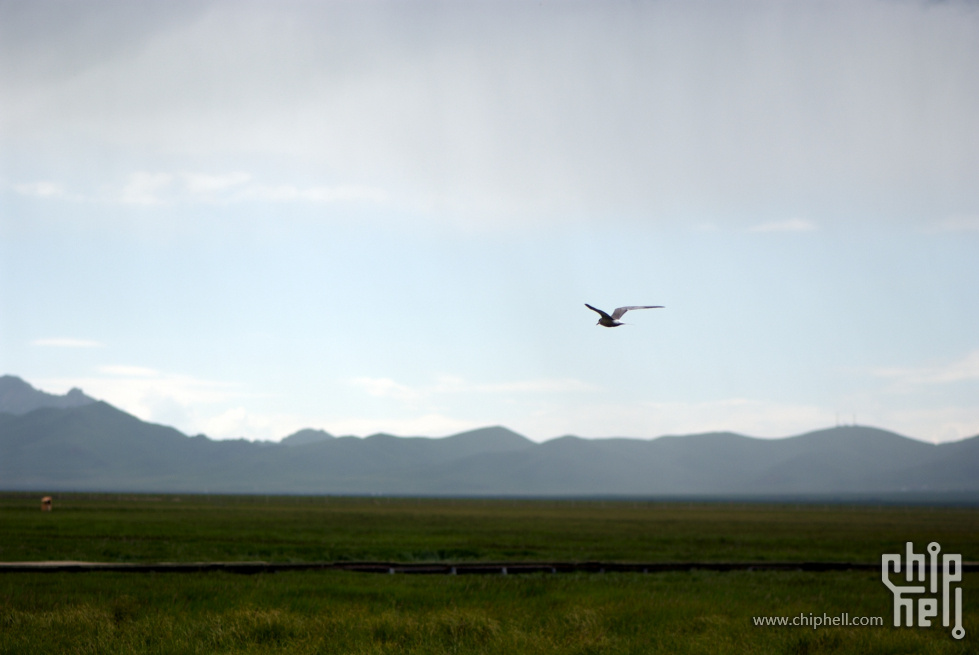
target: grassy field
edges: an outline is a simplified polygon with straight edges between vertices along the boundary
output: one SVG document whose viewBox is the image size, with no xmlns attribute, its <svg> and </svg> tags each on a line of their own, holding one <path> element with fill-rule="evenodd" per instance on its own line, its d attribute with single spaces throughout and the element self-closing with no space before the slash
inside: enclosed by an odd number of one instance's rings
<svg viewBox="0 0 979 655">
<path fill-rule="evenodd" d="M 753 561 L 757 560 L 880 561 L 881 553 L 899 551 L 908 540 L 922 545 L 938 540 L 945 552 L 961 553 L 966 560 L 979 560 L 979 512 L 974 508 L 888 507 L 640 502 L 356 498 L 67 495 L 55 498 L 55 511 L 40 513 L 38 494 L 0 494 L 0 561 L 67 560 L 140 562 L 257 560 L 266 561 L 345 561 L 356 560 L 433 561 L 546 560 L 666 561 Z"/>
<path fill-rule="evenodd" d="M 892 628 L 892 598 L 876 572 L 679 572 L 648 574 L 549 574 L 474 576 L 381 575 L 332 571 L 305 571 L 247 576 L 228 574 L 10 573 L 0 575 L 0 653 L 214 653 L 218 652 L 351 653 L 976 653 L 979 605 L 974 594 L 979 575 L 967 574 L 963 583 L 965 640 L 952 640 L 948 628 Z M 879 561 L 882 552 L 900 552 L 909 539 L 921 550 L 932 540 L 967 560 L 979 560 L 979 512 L 971 508 L 885 507 L 619 502 L 245 497 L 70 495 L 55 497 L 55 512 L 41 514 L 37 495 L 5 494 L 0 495 L 0 560 L 176 561 L 235 560 L 296 561 L 388 560 L 405 561 L 574 560 L 656 561 L 679 560 L 818 560 Z M 758 627 L 752 616 L 841 615 L 884 617 L 884 627 Z"/>
</svg>

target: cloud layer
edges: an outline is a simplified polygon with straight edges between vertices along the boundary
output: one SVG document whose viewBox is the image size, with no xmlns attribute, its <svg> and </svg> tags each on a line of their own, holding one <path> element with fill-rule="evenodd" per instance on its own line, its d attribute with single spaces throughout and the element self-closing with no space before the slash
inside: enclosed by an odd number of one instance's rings
<svg viewBox="0 0 979 655">
<path fill-rule="evenodd" d="M 127 165 L 152 172 L 145 155 L 199 159 L 217 173 L 184 177 L 185 192 L 200 196 L 319 201 L 384 194 L 403 207 L 504 224 L 508 216 L 543 220 L 600 214 L 646 220 L 725 214 L 732 220 L 771 223 L 804 208 L 834 215 L 859 209 L 865 214 L 910 220 L 909 210 L 929 203 L 948 214 L 975 211 L 979 150 L 978 12 L 966 2 L 740 3 L 665 2 L 650 3 L 557 4 L 491 3 L 282 3 L 175 5 L 157 28 L 134 12 L 123 12 L 104 31 L 66 26 L 46 4 L 14 12 L 3 32 L 12 39 L 3 52 L 5 109 L 0 115 L 0 132 L 15 153 L 56 144 L 80 163 L 92 148 L 144 153 Z M 322 182 L 257 184 L 214 163 L 243 158 L 279 164 L 302 161 Z M 174 173 L 132 172 L 122 201 L 150 204 L 177 181 Z M 37 194 L 56 195 L 64 180 L 12 180 Z M 23 61 L 41 45 L 50 49 L 40 65 Z"/>
<path fill-rule="evenodd" d="M 270 203 L 308 203 L 321 204 L 343 202 L 357 202 L 382 203 L 385 198 L 384 190 L 363 186 L 320 186 L 300 187 L 290 184 L 263 184 L 254 180 L 252 175 L 241 171 L 221 174 L 149 172 L 139 171 L 128 175 L 124 183 L 116 187 L 104 187 L 96 195 L 68 192 L 59 182 L 39 181 L 12 185 L 13 190 L 20 195 L 43 199 L 58 199 L 82 202 L 144 206 L 156 206 L 178 204 L 201 204 L 222 205 L 251 202 Z"/>
</svg>

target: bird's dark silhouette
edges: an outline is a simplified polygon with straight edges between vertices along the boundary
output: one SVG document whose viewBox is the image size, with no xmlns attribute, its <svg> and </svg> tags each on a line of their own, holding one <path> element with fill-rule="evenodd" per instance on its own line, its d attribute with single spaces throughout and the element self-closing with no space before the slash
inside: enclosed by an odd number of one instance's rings
<svg viewBox="0 0 979 655">
<path fill-rule="evenodd" d="M 654 308 L 664 308 L 664 306 L 628 306 L 616 308 L 611 315 L 586 303 L 585 304 L 586 307 L 600 314 L 600 318 L 596 325 L 601 325 L 605 327 L 615 327 L 624 324 L 618 320 L 628 311 L 632 310 Z"/>
</svg>

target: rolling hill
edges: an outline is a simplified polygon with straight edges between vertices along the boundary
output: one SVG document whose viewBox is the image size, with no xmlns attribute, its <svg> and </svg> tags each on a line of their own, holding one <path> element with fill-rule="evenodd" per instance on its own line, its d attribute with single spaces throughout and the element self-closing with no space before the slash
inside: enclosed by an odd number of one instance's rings
<svg viewBox="0 0 979 655">
<path fill-rule="evenodd" d="M 75 390 L 64 396 L 47 395 L 15 377 L 3 376 L 0 385 L 0 490 L 152 491 L 159 492 L 568 496 L 614 495 L 637 496 L 841 497 L 940 494 L 979 498 L 979 437 L 935 446 L 875 428 L 859 426 L 838 427 L 781 439 L 759 439 L 731 433 L 667 436 L 649 440 L 623 438 L 589 439 L 567 436 L 537 444 L 503 427 L 489 427 L 438 439 L 377 434 L 365 438 L 334 436 L 320 430 L 302 430 L 278 442 L 216 441 L 201 435 L 189 437 L 170 427 L 148 423 Z"/>
</svg>

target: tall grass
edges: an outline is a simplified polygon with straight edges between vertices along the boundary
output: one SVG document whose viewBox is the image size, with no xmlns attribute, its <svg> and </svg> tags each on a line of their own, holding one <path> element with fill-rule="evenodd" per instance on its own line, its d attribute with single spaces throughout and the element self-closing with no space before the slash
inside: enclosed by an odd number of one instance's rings
<svg viewBox="0 0 979 655">
<path fill-rule="evenodd" d="M 890 625 L 890 596 L 876 575 L 867 573 L 715 572 L 680 572 L 649 574 L 534 574 L 523 576 L 409 576 L 322 571 L 237 576 L 230 574 L 11 574 L 0 577 L 0 653 L 675 653 L 975 653 L 973 634 L 979 627 L 979 608 L 966 606 L 966 641 L 954 641 L 946 628 L 895 628 Z M 754 627 L 754 615 L 842 614 L 885 617 L 885 627 Z M 969 574 L 964 584 L 974 588 L 979 576 Z"/>
</svg>

